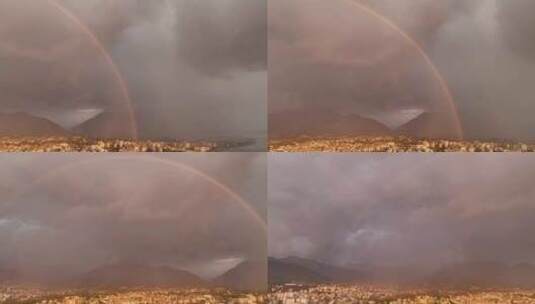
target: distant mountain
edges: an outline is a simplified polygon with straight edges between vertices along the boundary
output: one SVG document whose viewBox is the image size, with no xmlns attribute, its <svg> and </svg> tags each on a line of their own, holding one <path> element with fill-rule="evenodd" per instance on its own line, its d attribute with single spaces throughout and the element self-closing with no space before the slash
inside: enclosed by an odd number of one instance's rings
<svg viewBox="0 0 535 304">
<path fill-rule="evenodd" d="M 264 262 L 259 262 L 245 261 L 216 278 L 213 282 L 216 286 L 220 286 L 237 290 L 255 290 L 262 291 L 266 290 L 267 284 L 267 264 Z"/>
<path fill-rule="evenodd" d="M 436 286 L 452 288 L 466 288 L 470 287 L 495 288 L 535 288 L 535 265 L 523 263 L 512 266 L 500 263 L 488 262 L 474 262 L 449 265 L 430 275 L 420 271 L 413 267 L 396 267 L 356 265 L 345 267 L 340 267 L 297 257 L 290 257 L 281 259 L 270 258 L 268 266 L 269 276 L 269 284 L 302 283 L 308 284 L 325 283 L 348 283 L 355 282 L 389 284 L 403 284 L 413 286 Z"/>
<path fill-rule="evenodd" d="M 269 114 L 268 120 L 269 126 L 269 134 L 270 138 L 283 138 L 301 136 L 374 136 L 389 135 L 393 133 L 388 127 L 373 119 L 367 118 L 354 114 L 341 114 L 333 111 L 322 109 L 307 111 L 303 112 L 299 111 L 291 111 Z"/>
<path fill-rule="evenodd" d="M 47 136 L 68 136 L 69 132 L 53 122 L 45 118 L 38 117 L 25 113 L 20 112 L 10 114 L 0 113 L 0 136 L 30 136 L 34 137 Z"/>
<path fill-rule="evenodd" d="M 485 287 L 490 287 L 496 285 L 501 285 L 507 270 L 506 265 L 498 263 L 484 262 L 479 262 L 475 263 L 460 263 L 447 266 L 441 269 L 431 276 L 431 278 L 427 281 L 432 285 L 441 285 L 455 287 L 466 287 L 475 285 Z"/>
<path fill-rule="evenodd" d="M 326 276 L 316 272 L 304 266 L 286 261 L 284 259 L 268 258 L 268 281 L 270 285 L 276 284 L 295 283 L 307 283 L 311 284 L 316 283 L 325 283 L 330 282 L 330 279 Z"/>
<path fill-rule="evenodd" d="M 419 269 L 418 265 L 412 265 L 397 266 L 358 264 L 348 265 L 347 268 L 356 270 L 360 272 L 364 280 L 371 283 L 388 284 L 396 284 L 413 285 L 418 284 L 428 277 L 428 272 Z"/>
<path fill-rule="evenodd" d="M 316 261 L 310 259 L 306 259 L 297 257 L 288 257 L 280 260 L 283 262 L 289 264 L 298 265 L 319 274 L 324 277 L 333 282 L 347 282 L 362 281 L 367 279 L 367 275 L 359 270 L 340 267 Z"/>
<path fill-rule="evenodd" d="M 523 263 L 512 266 L 507 273 L 507 282 L 512 285 L 517 287 L 530 288 L 535 288 L 535 265 L 530 264 L 526 263 Z"/>
<path fill-rule="evenodd" d="M 452 122 L 448 120 L 441 114 L 425 112 L 401 126 L 395 131 L 399 134 L 411 137 L 437 139 L 454 139 L 457 135 L 452 127 Z"/>
<path fill-rule="evenodd" d="M 5 268 L 0 268 L 0 284 L 8 282 L 12 282 L 17 281 L 20 279 L 18 272 L 14 270 Z"/>
<path fill-rule="evenodd" d="M 128 116 L 122 113 L 110 112 L 103 112 L 73 128 L 72 131 L 77 134 L 93 138 L 128 138 L 132 137 L 132 131 L 129 127 L 130 123 Z"/>
<path fill-rule="evenodd" d="M 289 257 L 280 259 L 270 258 L 268 266 L 269 274 L 269 280 L 270 284 L 292 283 L 321 283 L 334 282 L 338 283 L 345 282 L 360 282 L 369 280 L 368 275 L 360 270 L 340 267 L 307 259 L 296 257 Z"/>
<path fill-rule="evenodd" d="M 428 281 L 429 284 L 451 287 L 468 287 L 472 286 L 483 287 L 520 287 L 535 288 L 535 266 L 528 264 L 521 264 L 510 266 L 502 263 L 492 262 L 470 262 L 450 265 L 436 272 Z"/>
<path fill-rule="evenodd" d="M 85 287 L 138 287 L 142 286 L 147 287 L 190 287 L 201 286 L 205 284 L 202 279 L 186 271 L 176 269 L 164 266 L 151 266 L 128 263 L 126 263 L 103 266 L 85 274 L 78 280 L 78 284 Z"/>
</svg>

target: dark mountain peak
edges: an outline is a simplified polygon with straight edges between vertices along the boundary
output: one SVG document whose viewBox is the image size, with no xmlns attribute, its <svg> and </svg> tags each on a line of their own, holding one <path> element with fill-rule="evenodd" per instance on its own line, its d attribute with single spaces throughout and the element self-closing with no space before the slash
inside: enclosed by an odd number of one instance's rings
<svg viewBox="0 0 535 304">
<path fill-rule="evenodd" d="M 131 129 L 127 126 L 131 125 L 129 116 L 123 113 L 108 111 L 104 111 L 90 119 L 73 128 L 73 132 L 77 134 L 93 138 L 131 138 L 133 134 Z"/>
<path fill-rule="evenodd" d="M 326 283 L 332 281 L 327 276 L 323 275 L 297 263 L 293 263 L 289 261 L 285 261 L 285 259 L 269 258 L 268 261 L 268 281 L 270 285 L 276 284 L 297 283 L 311 284 L 314 283 Z"/>
<path fill-rule="evenodd" d="M 392 132 L 388 127 L 378 121 L 355 114 L 339 113 L 329 109 L 315 109 L 300 111 L 295 110 L 269 114 L 269 130 L 271 138 L 280 138 L 302 136 L 373 136 L 390 135 Z"/>
<path fill-rule="evenodd" d="M 132 262 L 122 262 L 99 267 L 83 275 L 80 280 L 80 284 L 84 286 L 111 287 L 136 287 L 143 286 L 166 287 L 184 287 L 199 286 L 204 283 L 199 277 L 186 271 L 177 269 L 167 266 L 158 266 L 144 265 L 140 263 Z"/>
<path fill-rule="evenodd" d="M 454 122 L 447 118 L 450 116 L 433 112 L 423 112 L 418 116 L 399 127 L 396 131 L 398 134 L 417 138 L 444 139 L 454 139 L 459 135 L 455 134 Z"/>
<path fill-rule="evenodd" d="M 267 262 L 253 261 L 246 260 L 240 263 L 212 281 L 215 285 L 238 290 L 246 290 L 265 291 L 267 283 Z"/>
</svg>

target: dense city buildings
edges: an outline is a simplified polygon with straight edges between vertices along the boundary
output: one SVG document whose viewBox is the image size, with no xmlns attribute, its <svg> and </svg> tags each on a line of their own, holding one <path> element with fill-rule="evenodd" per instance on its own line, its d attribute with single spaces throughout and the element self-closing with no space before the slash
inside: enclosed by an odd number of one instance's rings
<svg viewBox="0 0 535 304">
<path fill-rule="evenodd" d="M 463 291 L 413 289 L 385 288 L 362 285 L 323 285 L 309 286 L 294 284 L 274 286 L 269 296 L 269 303 L 272 304 L 351 304 L 454 304 L 504 304 L 508 303 L 523 304 L 531 304 L 535 303 L 535 290 L 471 290 Z"/>
<path fill-rule="evenodd" d="M 225 142 L 183 141 L 161 141 L 141 140 L 119 139 L 91 139 L 83 137 L 5 137 L 0 137 L 0 152 L 201 152 L 224 151 L 238 149 L 251 144 L 246 140 L 239 142 Z"/>
<path fill-rule="evenodd" d="M 155 288 L 145 289 L 141 288 L 135 289 L 99 290 L 90 291 L 88 290 L 45 290 L 37 288 L 9 287 L 0 287 L 0 303 L 5 304 L 28 303 L 41 304 L 155 304 L 258 304 L 265 303 L 266 295 L 261 293 L 255 293 L 241 292 L 224 289 L 206 289 L 202 288 L 182 289 L 161 289 Z"/>
<path fill-rule="evenodd" d="M 474 141 L 447 140 L 433 139 L 418 139 L 406 137 L 379 136 L 381 137 L 360 136 L 362 137 L 322 137 L 318 138 L 302 137 L 293 139 L 275 140 L 270 140 L 269 150 L 275 152 L 303 152 L 307 151 L 324 152 L 427 152 L 535 152 L 535 145 L 529 144 L 506 142 Z"/>
</svg>

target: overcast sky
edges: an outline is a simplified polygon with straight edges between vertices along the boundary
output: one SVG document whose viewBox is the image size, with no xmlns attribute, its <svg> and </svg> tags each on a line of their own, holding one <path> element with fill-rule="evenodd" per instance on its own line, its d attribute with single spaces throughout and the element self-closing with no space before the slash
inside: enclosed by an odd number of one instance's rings
<svg viewBox="0 0 535 304">
<path fill-rule="evenodd" d="M 260 154 L 235 154 L 219 153 L 208 156 L 187 154 L 161 156 L 125 154 L 117 155 L 13 155 L 1 157 L 0 190 L 0 268 L 18 271 L 27 278 L 50 280 L 79 275 L 98 267 L 116 263 L 139 263 L 147 265 L 166 265 L 190 271 L 205 278 L 218 275 L 245 260 L 266 261 L 265 156 Z M 243 198 L 246 205 L 214 183 L 211 179 L 215 179 Z M 209 178 L 193 173 L 188 169 L 173 167 L 169 162 L 182 164 L 206 174 Z"/>
<path fill-rule="evenodd" d="M 289 155 L 269 155 L 268 179 L 269 183 L 269 255 L 277 257 L 297 256 L 340 265 L 351 265 L 416 267 L 420 270 L 432 271 L 439 267 L 462 262 L 502 262 L 511 265 L 524 262 L 535 263 L 535 244 L 533 240 L 535 213 L 535 191 L 533 187 L 535 158 L 528 155 L 504 154 L 500 155 L 482 154 L 423 155 L 409 154 L 395 156 L 370 154 L 301 154 Z"/>
<path fill-rule="evenodd" d="M 269 4 L 269 112 L 273 113 L 295 110 L 324 111 L 328 109 L 341 113 L 354 113 L 377 119 L 392 127 L 407 121 L 423 111 L 440 113 L 444 116 L 452 115 L 437 81 L 423 57 L 398 33 L 354 3 L 358 2 L 372 8 L 414 39 L 428 55 L 448 85 L 458 108 L 467 138 L 475 137 L 535 140 L 533 113 L 535 113 L 532 90 L 532 85 L 535 80 L 535 24 L 531 12 L 535 10 L 535 2 L 530 0 L 485 0 L 337 0 L 333 1 L 311 0 L 271 0 Z"/>
<path fill-rule="evenodd" d="M 111 57 L 128 85 L 141 137 L 263 137 L 266 131 L 266 1 L 232 0 L 153 0 L 125 0 L 111 1 L 56 0 L 95 34 Z M 102 111 L 126 111 L 125 104 L 112 71 L 95 45 L 83 29 L 47 1 L 19 0 L 4 0 L 0 5 L 0 66 L 0 91 L 3 97 L 0 106 L 0 112 L 22 111 L 49 118 L 69 128 Z"/>
</svg>

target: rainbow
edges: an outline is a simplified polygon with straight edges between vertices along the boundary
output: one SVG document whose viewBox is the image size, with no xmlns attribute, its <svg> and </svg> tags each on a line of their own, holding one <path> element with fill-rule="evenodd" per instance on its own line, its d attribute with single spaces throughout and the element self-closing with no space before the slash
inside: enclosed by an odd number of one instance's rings
<svg viewBox="0 0 535 304">
<path fill-rule="evenodd" d="M 267 223 L 244 198 L 234 191 L 228 186 L 200 170 L 180 162 L 160 158 L 150 154 L 142 154 L 142 156 L 135 156 L 131 155 L 109 156 L 99 157 L 83 161 L 78 161 L 74 160 L 60 167 L 50 171 L 34 180 L 24 189 L 15 193 L 14 198 L 16 198 L 42 183 L 50 179 L 58 176 L 80 166 L 103 161 L 109 161 L 126 160 L 140 162 L 148 162 L 166 166 L 182 172 L 187 172 L 202 179 L 227 195 L 241 209 L 252 218 L 264 232 L 267 232 Z M 11 200 L 16 203 L 16 199 Z"/>
<path fill-rule="evenodd" d="M 74 14 L 55 0 L 46 0 L 46 2 L 71 21 L 85 34 L 103 57 L 110 69 L 119 87 L 120 92 L 127 108 L 130 121 L 130 126 L 133 138 L 138 139 L 138 133 L 135 114 L 130 96 L 128 87 L 119 69 L 106 49 L 94 33 Z"/>
<path fill-rule="evenodd" d="M 464 138 L 464 133 L 458 109 L 455 103 L 449 87 L 446 81 L 423 48 L 414 39 L 393 22 L 384 16 L 380 14 L 371 8 L 355 0 L 346 0 L 362 11 L 381 22 L 397 33 L 422 57 L 436 79 L 444 95 L 448 108 L 453 115 L 455 126 L 455 132 L 460 139 Z"/>
</svg>

